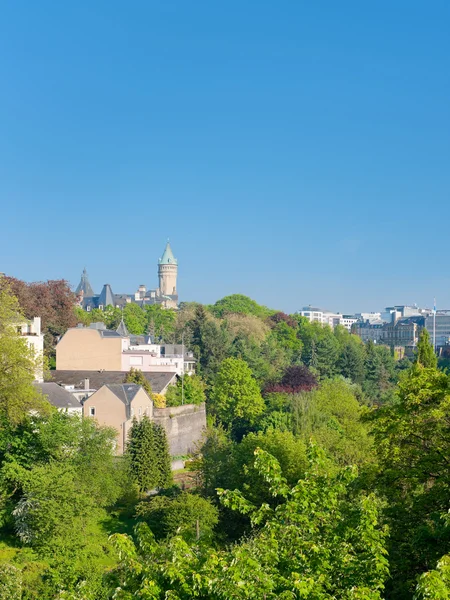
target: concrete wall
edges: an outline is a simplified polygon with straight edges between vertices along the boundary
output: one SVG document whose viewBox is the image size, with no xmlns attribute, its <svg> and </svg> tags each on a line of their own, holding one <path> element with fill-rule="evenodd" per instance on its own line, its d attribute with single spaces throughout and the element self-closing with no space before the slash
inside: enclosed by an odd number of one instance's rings
<svg viewBox="0 0 450 600">
<path fill-rule="evenodd" d="M 122 367 L 122 337 L 103 338 L 98 330 L 87 328 L 74 328 L 68 330 L 56 346 L 56 370 L 92 370 L 121 371 Z"/>
<path fill-rule="evenodd" d="M 154 422 L 164 427 L 168 438 L 171 456 L 184 455 L 194 451 L 196 444 L 200 441 L 203 431 L 206 426 L 206 414 L 205 405 L 195 405 L 189 404 L 183 406 L 160 409 L 154 408 L 153 415 Z"/>
</svg>

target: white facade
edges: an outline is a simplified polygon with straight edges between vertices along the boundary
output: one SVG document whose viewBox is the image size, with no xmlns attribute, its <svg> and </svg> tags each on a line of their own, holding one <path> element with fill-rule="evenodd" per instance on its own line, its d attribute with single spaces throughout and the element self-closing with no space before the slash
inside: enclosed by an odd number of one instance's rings
<svg viewBox="0 0 450 600">
<path fill-rule="evenodd" d="M 328 325 L 333 328 L 337 326 L 343 324 L 343 316 L 339 313 L 335 313 L 318 308 L 309 306 L 304 308 L 298 313 L 302 316 L 306 318 L 311 322 L 317 322 L 323 325 Z"/>
<path fill-rule="evenodd" d="M 41 317 L 34 317 L 32 320 L 18 325 L 18 330 L 21 336 L 26 339 L 28 346 L 33 349 L 36 358 L 38 362 L 35 374 L 35 381 L 39 382 L 43 382 L 43 370 L 42 361 L 44 353 L 44 336 L 41 332 Z"/>
<path fill-rule="evenodd" d="M 348 330 L 351 331 L 352 325 L 358 321 L 357 317 L 353 315 L 343 315 L 342 322 L 341 324 Z"/>
<path fill-rule="evenodd" d="M 381 320 L 381 312 L 365 312 L 363 313 L 358 313 L 354 316 L 356 316 L 358 321 L 373 323 L 380 322 Z"/>
<path fill-rule="evenodd" d="M 180 353 L 174 354 L 162 354 L 161 350 L 162 346 L 158 344 L 147 343 L 132 345 L 129 338 L 122 338 L 122 371 L 129 371 L 132 367 L 140 370 L 144 372 L 173 372 L 180 376 L 184 374 L 193 374 L 195 363 L 191 352 L 183 352 L 183 348 L 179 346 Z"/>
</svg>

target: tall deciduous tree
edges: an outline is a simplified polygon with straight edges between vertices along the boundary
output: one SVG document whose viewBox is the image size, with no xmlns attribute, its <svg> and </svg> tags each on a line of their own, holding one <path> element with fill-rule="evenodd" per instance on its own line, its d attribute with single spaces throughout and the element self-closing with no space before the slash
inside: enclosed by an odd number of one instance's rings
<svg viewBox="0 0 450 600">
<path fill-rule="evenodd" d="M 389 501 L 387 512 L 391 531 L 390 546 L 393 598 L 411 598 L 417 575 L 432 568 L 440 557 L 447 552 L 450 537 L 447 522 L 440 517 L 448 512 L 448 492 L 450 484 L 450 380 L 446 373 L 416 363 L 409 371 L 403 373 L 400 378 L 396 402 L 378 409 L 373 413 L 373 427 L 381 470 L 378 484 L 383 490 Z"/>
<path fill-rule="evenodd" d="M 313 600 L 323 600 L 335 598 L 359 598 L 369 600 L 380 600 L 388 573 L 385 546 L 386 531 L 379 524 L 378 500 L 372 495 L 355 495 L 351 488 L 356 472 L 348 469 L 330 475 L 322 457 L 310 454 L 311 462 L 304 477 L 292 488 L 284 478 L 279 463 L 270 454 L 257 449 L 255 467 L 266 481 L 275 506 L 271 508 L 265 503 L 252 504 L 242 493 L 219 490 L 223 504 L 240 513 L 249 516 L 254 530 L 253 535 L 224 550 L 217 550 L 199 545 L 191 547 L 179 536 L 159 545 L 143 523 L 137 527 L 137 547 L 124 534 L 114 534 L 113 540 L 122 558 L 116 573 L 123 598 L 139 597 L 160 598 L 207 598 L 211 600 L 246 600 L 306 598 Z"/>
<path fill-rule="evenodd" d="M 27 283 L 12 277 L 4 277 L 5 281 L 10 285 L 12 291 L 16 296 L 26 318 L 31 319 L 37 316 L 41 317 L 42 330 L 45 335 L 44 340 L 46 353 L 50 358 L 54 357 L 56 344 L 59 338 L 68 328 L 76 325 L 76 317 L 74 309 L 76 298 L 67 281 L 63 280 L 49 280 L 45 282 L 39 282 Z"/>
<path fill-rule="evenodd" d="M 261 395 L 259 387 L 248 366 L 242 359 L 228 358 L 223 361 L 214 384 L 211 396 L 211 406 L 213 411 L 224 425 L 231 430 L 235 430 L 239 426 L 253 424 L 257 418 L 264 410 L 264 401 Z"/>
<path fill-rule="evenodd" d="M 126 326 L 128 330 L 131 334 L 139 335 L 143 335 L 146 331 L 147 327 L 147 320 L 145 311 L 138 305 L 134 303 L 127 303 L 123 310 L 123 318 Z"/>
<path fill-rule="evenodd" d="M 32 351 L 18 333 L 17 326 L 24 320 L 16 297 L 12 294 L 6 281 L 2 278 L 0 284 L 0 412 L 13 422 L 20 422 L 31 408 L 44 409 L 47 403 L 40 401 L 40 397 L 32 384 L 35 378 L 35 370 L 40 357 L 35 357 Z"/>
<path fill-rule="evenodd" d="M 205 402 L 205 385 L 202 380 L 198 375 L 183 375 L 182 377 L 178 377 L 175 385 L 169 387 L 166 393 L 166 406 L 179 406 L 182 404 L 195 404 L 197 405 Z"/>
</svg>

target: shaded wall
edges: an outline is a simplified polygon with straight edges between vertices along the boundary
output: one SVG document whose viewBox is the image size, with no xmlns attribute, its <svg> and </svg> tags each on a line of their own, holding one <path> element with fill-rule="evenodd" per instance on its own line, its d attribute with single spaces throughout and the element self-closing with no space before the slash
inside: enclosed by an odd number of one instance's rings
<svg viewBox="0 0 450 600">
<path fill-rule="evenodd" d="M 172 456 L 189 454 L 195 450 L 195 446 L 200 440 L 206 425 L 206 415 L 205 404 L 197 405 L 188 404 L 183 406 L 165 408 L 163 409 L 154 408 L 153 415 L 154 422 L 159 424 L 165 429 L 168 439 L 170 451 Z"/>
</svg>

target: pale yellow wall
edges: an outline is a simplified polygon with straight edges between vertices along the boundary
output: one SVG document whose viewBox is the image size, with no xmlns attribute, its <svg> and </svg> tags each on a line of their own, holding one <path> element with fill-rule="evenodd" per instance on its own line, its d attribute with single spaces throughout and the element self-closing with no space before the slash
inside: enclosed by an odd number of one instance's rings
<svg viewBox="0 0 450 600">
<path fill-rule="evenodd" d="M 95 406 L 95 418 L 100 425 L 105 425 L 116 429 L 117 433 L 117 445 L 116 454 L 123 454 L 129 430 L 132 425 L 133 413 L 139 421 L 145 413 L 151 419 L 153 416 L 153 403 L 142 388 L 136 394 L 131 403 L 129 415 L 127 412 L 127 407 L 106 385 L 101 388 L 86 400 L 83 405 L 83 417 L 90 417 L 90 408 Z"/>
<path fill-rule="evenodd" d="M 124 434 L 125 422 L 127 421 L 126 408 L 125 404 L 106 386 L 102 386 L 101 388 L 86 400 L 83 405 L 83 417 L 90 417 L 90 407 L 95 407 L 95 418 L 100 425 L 105 425 L 116 429 L 117 433 L 117 454 L 122 454 L 124 446 L 124 438 L 126 430 Z"/>
<path fill-rule="evenodd" d="M 98 331 L 94 329 L 84 328 L 74 328 L 67 331 L 56 347 L 56 369 L 61 370 L 95 370 L 120 371 L 122 367 L 121 364 L 122 338 L 102 338 Z"/>
</svg>

